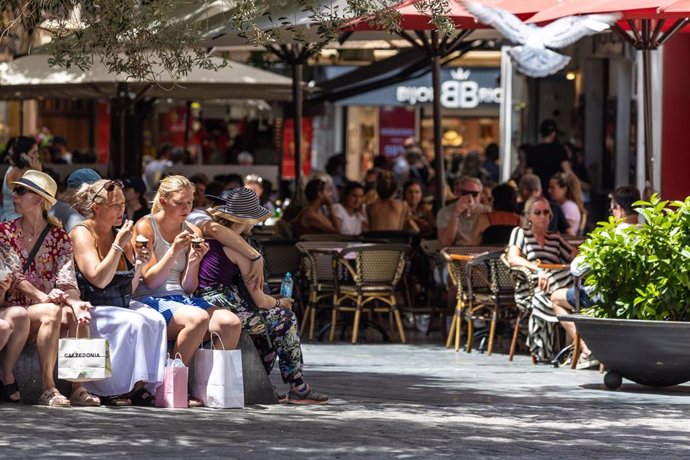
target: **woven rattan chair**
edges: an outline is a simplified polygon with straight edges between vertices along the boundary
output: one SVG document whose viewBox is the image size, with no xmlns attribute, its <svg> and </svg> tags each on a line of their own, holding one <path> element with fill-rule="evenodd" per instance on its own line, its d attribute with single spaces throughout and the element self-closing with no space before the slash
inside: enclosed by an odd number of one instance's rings
<svg viewBox="0 0 690 460">
<path fill-rule="evenodd" d="M 396 323 L 400 339 L 402 343 L 406 342 L 402 321 L 395 294 L 395 290 L 402 279 L 411 249 L 408 245 L 390 244 L 375 244 L 363 246 L 354 246 L 343 250 L 333 259 L 333 268 L 335 284 L 334 303 L 329 340 L 333 341 L 339 312 L 344 311 L 355 311 L 354 317 L 352 339 L 353 344 L 357 343 L 361 316 L 362 311 L 366 308 L 370 311 L 377 312 L 387 312 L 391 314 L 390 325 L 392 330 L 393 317 Z M 341 269 L 349 275 L 350 281 L 345 283 L 343 278 L 340 274 Z"/>
<path fill-rule="evenodd" d="M 335 289 L 332 264 L 333 256 L 346 247 L 346 243 L 339 241 L 301 241 L 295 245 L 302 256 L 302 272 L 308 284 L 309 294 L 304 316 L 300 330 L 300 336 L 304 336 L 304 331 L 309 324 L 309 339 L 313 341 L 316 322 L 316 312 L 320 302 L 326 299 L 332 299 Z"/>
<path fill-rule="evenodd" d="M 476 257 L 467 263 L 468 305 L 465 316 L 467 321 L 468 333 L 466 351 L 471 352 L 473 340 L 473 327 L 475 318 L 489 322 L 487 354 L 491 355 L 495 336 L 496 326 L 501 315 L 509 313 L 509 309 L 516 310 L 514 298 L 515 284 L 511 276 L 509 268 L 500 260 L 505 250 L 488 252 Z M 488 279 L 484 278 L 488 273 Z M 479 281 L 479 285 L 475 284 Z"/>
<path fill-rule="evenodd" d="M 440 316 L 441 320 L 441 326 L 445 334 L 445 321 L 444 314 L 446 310 L 445 306 L 446 302 L 447 287 L 442 277 L 446 263 L 440 251 L 443 247 L 439 240 L 424 240 L 420 242 L 419 251 L 424 258 L 423 275 L 420 280 L 424 294 L 425 306 L 420 309 L 415 308 L 414 313 L 426 313 L 430 314 L 432 321 L 435 316 Z M 429 329 L 431 329 L 431 323 Z"/>
<path fill-rule="evenodd" d="M 300 239 L 302 241 L 310 241 L 308 242 L 319 241 L 326 242 L 341 241 L 345 242 L 352 241 L 358 241 L 361 239 L 356 236 L 328 233 L 321 234 L 306 234 L 301 236 Z"/>
<path fill-rule="evenodd" d="M 462 325 L 462 320 L 465 314 L 465 309 L 471 305 L 468 292 L 468 285 L 466 265 L 477 256 L 483 253 L 500 249 L 500 247 L 492 246 L 458 246 L 443 249 L 441 253 L 448 266 L 448 272 L 451 279 L 456 288 L 456 304 L 455 311 L 446 343 L 446 348 L 450 348 L 451 344 L 454 343 L 456 352 L 459 351 L 460 345 Z M 483 292 L 485 294 L 489 292 L 488 285 L 489 273 L 485 270 L 482 272 L 479 268 L 471 273 L 474 278 L 474 294 L 478 295 Z M 483 284 L 485 288 L 479 288 Z"/>
<path fill-rule="evenodd" d="M 264 240 L 261 242 L 267 274 L 266 282 L 268 283 L 273 293 L 277 293 L 280 287 L 283 278 L 286 272 L 291 272 L 296 279 L 301 268 L 301 259 L 302 255 L 296 246 L 297 240 L 280 240 L 272 239 L 270 240 Z"/>
<path fill-rule="evenodd" d="M 520 310 L 515 320 L 509 353 L 509 361 L 513 361 L 514 355 L 516 351 L 520 328 L 524 320 L 528 318 L 531 313 L 531 308 L 529 302 L 525 303 L 517 296 L 517 292 L 522 289 L 527 289 L 527 298 L 532 298 L 535 292 L 536 283 L 531 274 L 530 270 L 524 267 L 512 266 L 509 264 L 505 255 L 502 255 L 501 260 L 513 279 L 515 286 L 515 305 Z"/>
</svg>

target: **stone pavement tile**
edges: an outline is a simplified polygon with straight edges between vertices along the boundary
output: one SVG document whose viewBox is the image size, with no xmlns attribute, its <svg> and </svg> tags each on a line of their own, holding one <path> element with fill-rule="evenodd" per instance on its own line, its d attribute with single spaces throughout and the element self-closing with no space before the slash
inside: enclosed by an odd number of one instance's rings
<svg viewBox="0 0 690 460">
<path fill-rule="evenodd" d="M 333 399 L 327 406 L 255 406 L 241 410 L 126 408 L 53 409 L 40 407 L 0 405 L 0 458 L 68 457 L 193 458 L 484 458 L 690 458 L 690 386 L 684 385 L 661 391 L 648 389 L 628 382 L 617 392 L 605 391 L 600 373 L 532 365 L 524 356 L 509 364 L 505 355 L 458 354 L 438 346 L 388 345 L 305 344 L 305 379 Z M 276 370 L 271 379 L 282 387 Z"/>
</svg>

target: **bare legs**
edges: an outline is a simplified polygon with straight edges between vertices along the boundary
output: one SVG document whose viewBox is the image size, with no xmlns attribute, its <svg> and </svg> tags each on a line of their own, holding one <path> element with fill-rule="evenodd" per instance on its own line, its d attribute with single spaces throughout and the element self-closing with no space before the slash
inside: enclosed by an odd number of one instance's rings
<svg viewBox="0 0 690 460">
<path fill-rule="evenodd" d="M 44 392 L 55 388 L 55 383 L 53 375 L 57 357 L 61 318 L 61 308 L 54 304 L 49 303 L 30 305 L 27 309 L 30 321 L 29 341 L 36 340 L 41 371 L 42 389 Z"/>
<path fill-rule="evenodd" d="M 175 312 L 169 323 L 167 332 L 169 340 L 175 340 L 174 354 L 180 353 L 183 363 L 188 367 L 195 354 L 199 346 L 208 330 L 209 322 L 209 316 L 207 312 L 200 308 L 192 306 L 181 306 Z"/>
<path fill-rule="evenodd" d="M 565 315 L 573 313 L 574 307 L 567 301 L 566 294 L 567 290 L 566 288 L 555 290 L 551 297 L 553 311 L 556 316 L 561 315 Z M 558 324 L 562 325 L 571 340 L 575 340 L 577 333 L 575 325 L 573 322 L 566 321 L 562 321 Z M 583 340 L 580 340 L 582 355 L 589 356 L 591 352 Z"/>
<path fill-rule="evenodd" d="M 0 365 L 0 377 L 5 386 L 15 382 L 15 377 L 13 371 L 20 354 L 28 339 L 30 328 L 30 321 L 27 309 L 17 306 L 0 309 L 0 349 L 4 350 L 4 355 Z M 18 401 L 21 396 L 16 392 L 9 397 Z"/>
<path fill-rule="evenodd" d="M 209 333 L 217 333 L 219 336 L 225 349 L 230 350 L 236 349 L 239 342 L 240 336 L 242 330 L 241 326 L 241 322 L 238 316 L 228 309 L 214 307 L 207 310 L 210 317 L 209 328 Z M 219 342 L 214 344 L 218 347 L 222 346 Z"/>
</svg>

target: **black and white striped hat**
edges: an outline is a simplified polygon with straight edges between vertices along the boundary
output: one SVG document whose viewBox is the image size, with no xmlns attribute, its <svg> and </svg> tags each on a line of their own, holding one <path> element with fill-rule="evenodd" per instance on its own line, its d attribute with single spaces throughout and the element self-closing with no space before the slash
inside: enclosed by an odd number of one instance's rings
<svg viewBox="0 0 690 460">
<path fill-rule="evenodd" d="M 226 190 L 221 196 L 224 203 L 214 207 L 209 211 L 211 214 L 230 221 L 242 224 L 255 224 L 264 221 L 274 215 L 272 212 L 261 205 L 258 197 L 253 190 L 246 188 L 236 188 L 231 190 Z"/>
</svg>

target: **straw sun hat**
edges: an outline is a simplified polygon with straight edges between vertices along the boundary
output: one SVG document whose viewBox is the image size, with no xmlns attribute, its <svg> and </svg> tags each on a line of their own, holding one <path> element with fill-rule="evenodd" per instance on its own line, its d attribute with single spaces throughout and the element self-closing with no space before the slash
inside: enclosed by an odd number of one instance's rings
<svg viewBox="0 0 690 460">
<path fill-rule="evenodd" d="M 212 197 L 221 201 L 221 204 L 212 208 L 209 212 L 213 215 L 236 223 L 245 224 L 255 224 L 264 221 L 273 215 L 271 211 L 261 205 L 258 197 L 253 190 L 246 188 L 237 188 L 230 190 L 226 190 L 218 197 Z"/>
<path fill-rule="evenodd" d="M 55 197 L 57 190 L 57 185 L 53 179 L 48 174 L 35 170 L 29 170 L 24 173 L 22 177 L 16 181 L 10 183 L 16 186 L 21 186 L 34 192 L 48 201 L 53 206 L 57 201 Z"/>
</svg>

